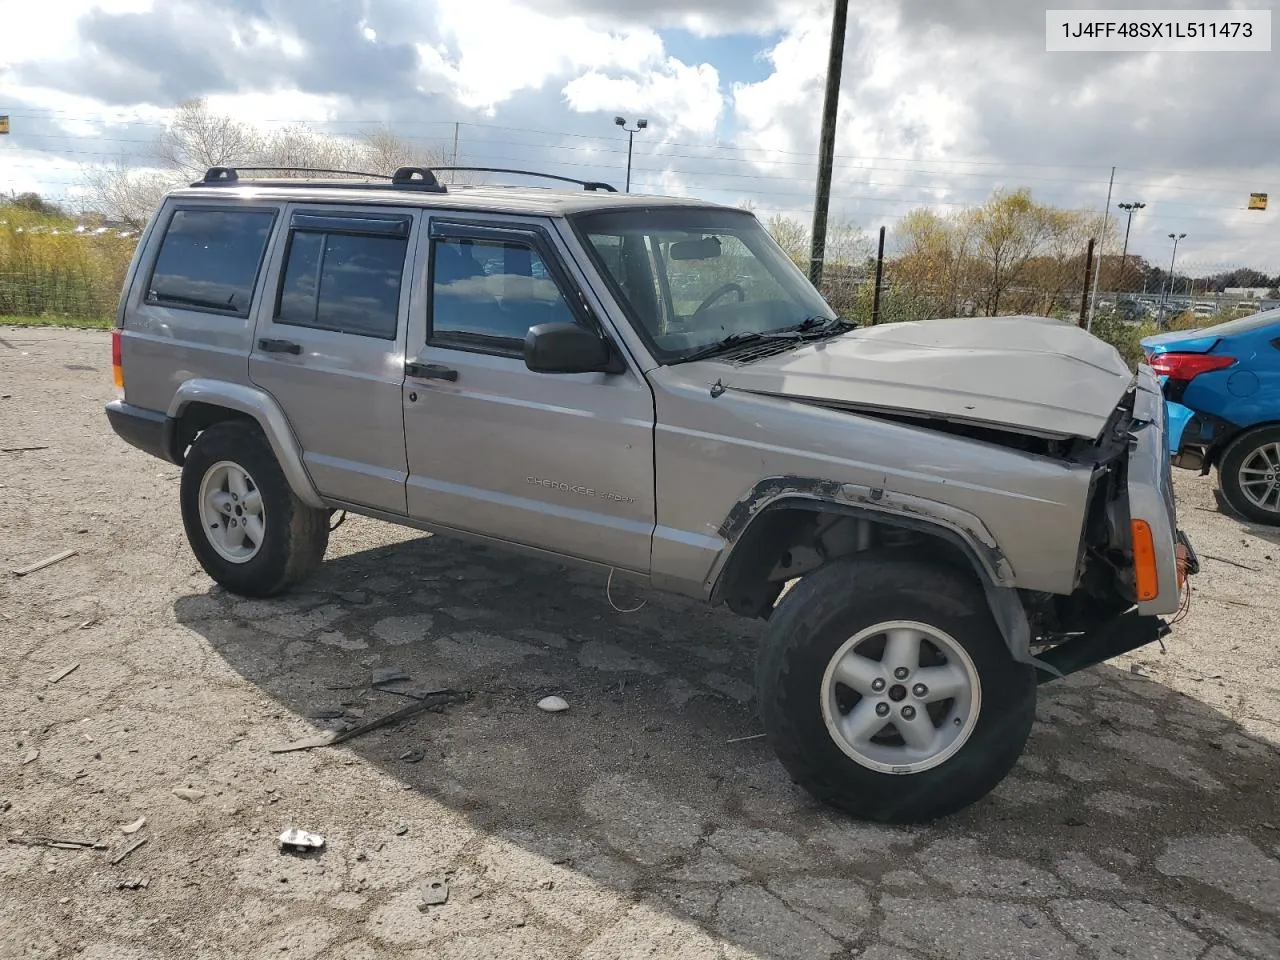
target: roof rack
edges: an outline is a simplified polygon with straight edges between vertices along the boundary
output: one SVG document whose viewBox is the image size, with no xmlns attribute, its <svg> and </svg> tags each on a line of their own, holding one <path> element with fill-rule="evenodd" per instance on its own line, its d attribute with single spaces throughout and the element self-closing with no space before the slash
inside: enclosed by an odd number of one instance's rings
<svg viewBox="0 0 1280 960">
<path fill-rule="evenodd" d="M 201 180 L 192 183 L 191 187 L 233 186 L 240 183 L 240 172 L 275 172 L 318 173 L 387 181 L 376 184 L 336 180 L 322 182 L 327 188 L 346 189 L 400 189 L 439 193 L 447 191 L 434 174 L 438 171 L 502 173 L 535 177 L 580 185 L 587 191 L 617 192 L 615 187 L 605 182 L 590 181 L 540 172 L 508 168 L 462 166 L 444 166 L 432 168 L 407 166 L 398 168 L 393 174 L 388 174 L 322 168 L 275 166 L 247 166 L 235 167 L 215 166 L 208 169 Z M 251 180 L 255 186 L 295 186 L 300 183 L 297 179 Z"/>
<path fill-rule="evenodd" d="M 320 173 L 387 181 L 388 183 L 372 184 L 348 181 L 324 181 L 325 187 L 341 189 L 363 189 L 378 188 L 407 189 L 431 192 L 444 192 L 445 188 L 438 181 L 430 169 L 419 167 L 401 167 L 391 174 L 323 168 L 282 166 L 252 166 L 230 167 L 217 166 L 208 168 L 202 179 L 191 184 L 192 187 L 235 186 L 240 182 L 239 173 L 244 172 L 277 172 Z M 295 186 L 300 183 L 297 179 L 255 180 L 251 183 L 260 186 Z"/>
</svg>

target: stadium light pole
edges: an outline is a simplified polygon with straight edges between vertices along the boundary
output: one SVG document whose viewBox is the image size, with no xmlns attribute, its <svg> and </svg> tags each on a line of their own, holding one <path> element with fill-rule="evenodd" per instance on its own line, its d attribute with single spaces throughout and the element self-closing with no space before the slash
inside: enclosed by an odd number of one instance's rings
<svg viewBox="0 0 1280 960">
<path fill-rule="evenodd" d="M 1127 247 L 1129 239 L 1132 220 L 1135 211 L 1146 207 L 1144 202 L 1120 202 L 1117 207 L 1126 211 L 1127 215 L 1126 229 L 1123 246 L 1119 280 L 1117 282 L 1117 287 L 1122 288 L 1127 264 Z M 1121 291 L 1117 291 L 1117 304 L 1118 302 L 1118 293 Z"/>
<path fill-rule="evenodd" d="M 647 119 L 641 118 L 636 121 L 636 125 L 633 129 L 627 126 L 627 120 L 621 116 L 616 116 L 614 120 L 615 124 L 627 131 L 629 136 L 628 145 L 626 183 L 625 192 L 629 193 L 630 185 L 632 161 L 632 150 L 634 134 L 647 128 L 648 124 Z"/>
</svg>

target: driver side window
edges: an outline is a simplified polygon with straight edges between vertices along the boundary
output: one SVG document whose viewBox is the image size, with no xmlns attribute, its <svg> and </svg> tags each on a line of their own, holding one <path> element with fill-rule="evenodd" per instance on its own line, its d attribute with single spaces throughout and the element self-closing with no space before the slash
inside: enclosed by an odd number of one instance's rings
<svg viewBox="0 0 1280 960">
<path fill-rule="evenodd" d="M 538 324 L 579 321 L 536 249 L 531 244 L 518 240 L 500 240 L 437 238 L 432 240 L 431 261 L 432 304 L 429 339 L 437 345 L 459 345 L 502 352 L 518 352 L 529 328 Z"/>
</svg>

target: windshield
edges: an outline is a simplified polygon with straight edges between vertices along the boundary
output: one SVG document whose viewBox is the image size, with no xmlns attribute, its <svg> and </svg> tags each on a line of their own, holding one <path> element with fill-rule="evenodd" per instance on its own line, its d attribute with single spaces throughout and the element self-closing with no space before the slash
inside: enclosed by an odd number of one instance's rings
<svg viewBox="0 0 1280 960">
<path fill-rule="evenodd" d="M 574 225 L 640 333 L 645 337 L 659 362 L 677 362 L 727 338 L 786 330 L 813 318 L 834 319 L 834 312 L 751 214 L 720 208 L 637 208 L 575 216 Z"/>
</svg>

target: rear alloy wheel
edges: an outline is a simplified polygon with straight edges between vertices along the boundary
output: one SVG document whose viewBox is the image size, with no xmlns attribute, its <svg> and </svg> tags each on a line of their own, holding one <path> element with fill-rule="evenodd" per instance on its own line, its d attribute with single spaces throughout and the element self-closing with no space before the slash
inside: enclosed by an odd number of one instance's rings
<svg viewBox="0 0 1280 960">
<path fill-rule="evenodd" d="M 1271 525 L 1280 525 L 1280 427 L 1267 427 L 1245 433 L 1228 446 L 1219 463 L 1219 486 L 1224 497 L 1233 509 L 1249 520 Z"/>
<path fill-rule="evenodd" d="M 955 812 L 985 796 L 1012 768 L 1026 744 L 1034 718 L 1036 679 L 1033 667 L 1012 659 L 979 585 L 967 573 L 890 555 L 865 555 L 832 563 L 802 578 L 773 611 L 756 670 L 760 714 L 770 742 L 792 779 L 817 797 L 862 819 L 896 823 L 926 822 Z"/>
<path fill-rule="evenodd" d="M 220 461 L 209 468 L 202 479 L 198 496 L 205 534 L 214 550 L 226 561 L 239 564 L 252 560 L 261 548 L 265 531 L 265 519 L 262 495 L 250 474 L 238 464 L 230 461 Z"/>
<path fill-rule="evenodd" d="M 267 440 L 255 422 L 238 420 L 215 423 L 197 436 L 183 464 L 180 499 L 184 525 L 192 551 L 207 574 L 230 592 L 251 597 L 273 596 L 308 577 L 322 561 L 329 535 L 328 510 L 311 508 L 300 501 L 289 486 Z"/>
</svg>

